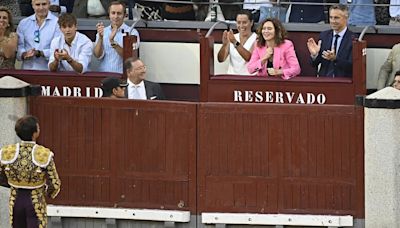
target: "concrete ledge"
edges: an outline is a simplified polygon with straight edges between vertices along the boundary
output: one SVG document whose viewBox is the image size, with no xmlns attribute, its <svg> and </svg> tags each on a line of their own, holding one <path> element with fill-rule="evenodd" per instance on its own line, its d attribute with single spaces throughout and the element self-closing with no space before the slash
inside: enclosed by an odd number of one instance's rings
<svg viewBox="0 0 400 228">
<path fill-rule="evenodd" d="M 49 217 L 53 216 L 60 217 L 69 217 L 92 218 L 105 218 L 118 219 L 141 220 L 157 221 L 170 222 L 178 222 L 185 223 L 190 221 L 190 211 L 165 210 L 149 209 L 137 209 L 115 208 L 86 207 L 65 206 L 47 205 L 47 213 Z"/>
<path fill-rule="evenodd" d="M 353 226 L 353 217 L 349 215 L 345 216 L 327 215 L 310 215 L 288 214 L 255 214 L 233 213 L 202 213 L 201 217 L 204 224 L 231 224 L 254 225 L 280 225 L 303 226 L 319 226 L 336 227 L 340 227 Z"/>
</svg>

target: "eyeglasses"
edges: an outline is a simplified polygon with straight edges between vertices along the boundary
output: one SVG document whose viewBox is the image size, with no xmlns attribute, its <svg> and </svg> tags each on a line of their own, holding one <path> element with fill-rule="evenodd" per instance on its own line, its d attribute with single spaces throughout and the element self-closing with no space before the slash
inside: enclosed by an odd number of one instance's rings
<svg viewBox="0 0 400 228">
<path fill-rule="evenodd" d="M 40 34 L 39 30 L 35 30 L 37 31 L 34 31 L 34 42 L 39 43 L 40 41 Z"/>
<path fill-rule="evenodd" d="M 134 70 L 143 70 L 147 68 L 144 64 L 143 66 L 138 67 Z"/>
</svg>

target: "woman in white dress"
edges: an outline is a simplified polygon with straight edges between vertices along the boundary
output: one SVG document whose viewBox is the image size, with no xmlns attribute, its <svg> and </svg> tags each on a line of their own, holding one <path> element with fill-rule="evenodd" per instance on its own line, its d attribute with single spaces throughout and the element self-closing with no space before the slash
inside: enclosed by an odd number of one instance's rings
<svg viewBox="0 0 400 228">
<path fill-rule="evenodd" d="M 247 69 L 247 63 L 250 59 L 254 43 L 257 37 L 256 33 L 252 32 L 253 22 L 252 14 L 247 10 L 241 10 L 236 17 L 236 22 L 238 33 L 234 34 L 232 30 L 224 31 L 222 39 L 223 44 L 221 48 L 218 53 L 218 62 L 224 62 L 229 56 L 229 65 L 227 74 L 244 75 L 251 75 Z"/>
</svg>

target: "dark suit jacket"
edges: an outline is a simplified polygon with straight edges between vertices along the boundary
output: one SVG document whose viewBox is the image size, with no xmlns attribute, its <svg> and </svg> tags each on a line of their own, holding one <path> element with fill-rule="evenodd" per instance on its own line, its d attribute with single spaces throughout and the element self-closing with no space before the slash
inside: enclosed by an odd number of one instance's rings
<svg viewBox="0 0 400 228">
<path fill-rule="evenodd" d="M 146 93 L 147 100 L 165 100 L 165 97 L 160 85 L 157 83 L 152 82 L 150 81 L 144 80 L 144 82 Z M 127 99 L 128 95 L 128 88 L 126 88 L 125 92 L 125 96 Z"/>
<path fill-rule="evenodd" d="M 78 18 L 85 18 L 88 16 L 87 12 L 87 8 L 88 0 L 75 0 L 73 8 L 72 14 Z M 111 0 L 100 0 L 102 5 L 104 8 L 107 13 L 108 11 L 109 4 L 113 1 Z M 105 14 L 108 15 L 108 13 Z"/>
<path fill-rule="evenodd" d="M 289 22 L 308 23 L 316 23 L 321 21 L 325 21 L 324 5 L 306 5 L 292 4 L 290 13 Z M 325 1 L 321 0 L 297 0 L 294 2 L 305 2 L 322 3 Z"/>
<path fill-rule="evenodd" d="M 314 67 L 317 67 L 321 62 L 321 66 L 318 75 L 321 76 L 332 76 L 327 74 L 334 71 L 331 69 L 335 69 L 335 76 L 343 77 L 352 77 L 352 41 L 355 36 L 355 34 L 348 29 L 347 29 L 342 40 L 338 50 L 337 56 L 335 61 L 329 61 L 322 58 L 322 52 L 326 50 L 331 50 L 331 48 L 333 37 L 333 30 L 329 30 L 321 32 L 319 40 L 322 40 L 321 49 L 318 56 L 315 60 L 311 60 Z"/>
</svg>

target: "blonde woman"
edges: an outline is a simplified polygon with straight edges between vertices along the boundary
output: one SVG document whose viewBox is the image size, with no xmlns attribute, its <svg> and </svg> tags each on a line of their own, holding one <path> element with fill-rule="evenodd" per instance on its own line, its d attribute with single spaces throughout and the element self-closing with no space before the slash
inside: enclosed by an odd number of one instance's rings
<svg viewBox="0 0 400 228">
<path fill-rule="evenodd" d="M 14 27 L 12 23 L 12 16 L 11 12 L 8 8 L 0 6 L 0 69 L 14 69 L 16 52 L 17 48 L 18 38 L 17 34 L 14 31 Z"/>
</svg>

